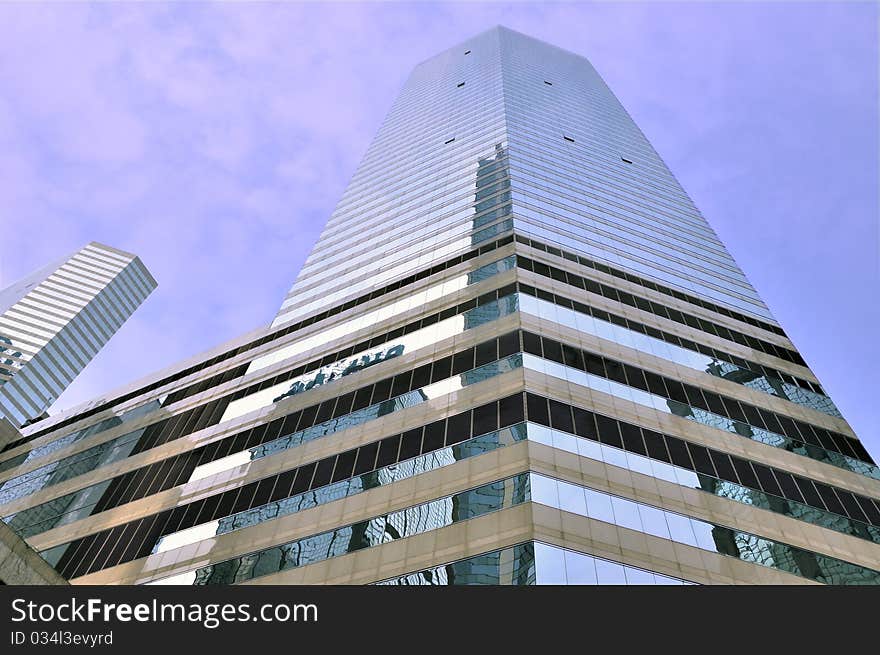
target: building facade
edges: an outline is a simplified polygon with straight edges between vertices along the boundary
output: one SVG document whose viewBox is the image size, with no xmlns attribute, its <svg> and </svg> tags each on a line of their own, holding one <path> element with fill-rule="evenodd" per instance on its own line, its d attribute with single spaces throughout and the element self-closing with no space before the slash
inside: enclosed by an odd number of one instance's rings
<svg viewBox="0 0 880 655">
<path fill-rule="evenodd" d="M 0 415 L 17 428 L 43 416 L 46 411 L 154 289 L 157 283 L 138 257 L 105 245 L 93 242 L 59 261 L 46 266 L 0 291 Z"/>
<path fill-rule="evenodd" d="M 880 584 L 880 471 L 724 246 L 612 93 L 585 59 L 507 29 L 494 28 L 417 66 L 404 86 L 272 324 L 96 401 L 32 425 L 0 454 L 0 517 L 73 584 L 252 584 L 319 583 L 411 585 L 502 584 Z"/>
</svg>

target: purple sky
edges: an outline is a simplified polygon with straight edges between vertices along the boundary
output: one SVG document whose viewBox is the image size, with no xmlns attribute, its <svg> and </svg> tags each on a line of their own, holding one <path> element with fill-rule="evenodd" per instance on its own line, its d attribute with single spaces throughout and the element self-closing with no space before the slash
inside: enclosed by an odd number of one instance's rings
<svg viewBox="0 0 880 655">
<path fill-rule="evenodd" d="M 419 61 L 499 23 L 589 57 L 707 217 L 874 456 L 880 458 L 880 398 L 878 394 L 880 302 L 878 251 L 878 9 L 874 3 L 607 4 L 133 5 L 0 5 L 0 213 L 3 231 L 0 284 L 5 284 L 93 239 L 139 254 L 160 283 L 159 288 L 64 395 L 56 408 L 65 408 L 269 322 L 410 69 Z"/>
</svg>

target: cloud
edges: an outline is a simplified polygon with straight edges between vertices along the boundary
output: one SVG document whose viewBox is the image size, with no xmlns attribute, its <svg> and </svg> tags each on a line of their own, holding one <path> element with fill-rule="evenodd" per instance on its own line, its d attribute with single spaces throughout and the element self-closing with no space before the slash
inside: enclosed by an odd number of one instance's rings
<svg viewBox="0 0 880 655">
<path fill-rule="evenodd" d="M 690 193 L 841 404 L 855 427 L 880 447 L 880 423 L 866 383 L 880 364 L 872 330 L 878 318 L 866 297 L 877 296 L 877 7 L 872 5 L 566 3 L 404 4 L 101 3 L 0 6 L 0 213 L 4 237 L 0 273 L 7 282 L 93 239 L 139 253 L 161 286 L 61 400 L 63 406 L 128 381 L 269 322 L 413 65 L 498 22 L 588 56 Z"/>
</svg>

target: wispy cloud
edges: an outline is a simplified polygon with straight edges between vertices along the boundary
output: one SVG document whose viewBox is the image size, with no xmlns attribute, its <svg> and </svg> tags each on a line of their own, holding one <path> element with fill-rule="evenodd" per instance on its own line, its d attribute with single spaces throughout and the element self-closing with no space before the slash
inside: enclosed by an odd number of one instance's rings
<svg viewBox="0 0 880 655">
<path fill-rule="evenodd" d="M 7 282 L 93 238 L 141 254 L 161 286 L 64 396 L 61 405 L 78 402 L 269 322 L 410 69 L 418 62 L 498 22 L 589 57 L 694 198 L 862 435 L 880 453 L 880 423 L 869 383 L 880 363 L 875 327 L 880 320 L 877 251 L 877 7 L 869 4 L 709 3 L 399 4 L 103 4 L 0 5 L 0 219 L 4 233 L 0 283 Z"/>
</svg>

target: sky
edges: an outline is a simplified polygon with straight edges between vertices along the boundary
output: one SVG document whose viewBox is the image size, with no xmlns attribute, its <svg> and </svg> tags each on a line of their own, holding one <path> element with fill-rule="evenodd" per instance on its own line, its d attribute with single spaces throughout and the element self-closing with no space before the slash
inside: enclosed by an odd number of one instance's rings
<svg viewBox="0 0 880 655">
<path fill-rule="evenodd" d="M 0 287 L 94 239 L 139 254 L 160 286 L 57 402 L 52 412 L 77 404 L 269 323 L 413 65 L 498 23 L 588 57 L 705 215 L 875 458 L 880 458 L 880 396 L 875 376 L 880 367 L 880 224 L 878 148 L 878 6 L 874 3 L 619 3 L 143 4 L 0 4 Z"/>
</svg>

